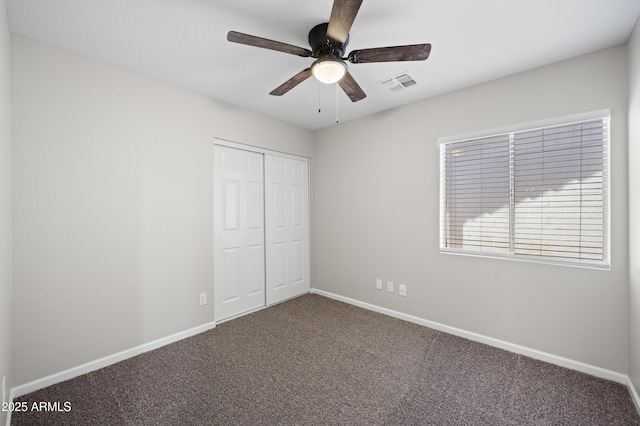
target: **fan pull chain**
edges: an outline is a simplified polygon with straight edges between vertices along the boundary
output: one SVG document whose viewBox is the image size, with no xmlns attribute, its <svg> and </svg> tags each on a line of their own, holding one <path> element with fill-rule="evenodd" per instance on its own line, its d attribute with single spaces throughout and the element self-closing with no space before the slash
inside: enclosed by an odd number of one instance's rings
<svg viewBox="0 0 640 426">
<path fill-rule="evenodd" d="M 318 112 L 320 115 L 321 111 L 321 86 L 319 82 L 317 82 L 318 92 Z"/>
<path fill-rule="evenodd" d="M 339 87 L 338 83 L 336 83 L 336 123 L 337 125 L 339 122 L 339 91 L 338 87 Z"/>
</svg>

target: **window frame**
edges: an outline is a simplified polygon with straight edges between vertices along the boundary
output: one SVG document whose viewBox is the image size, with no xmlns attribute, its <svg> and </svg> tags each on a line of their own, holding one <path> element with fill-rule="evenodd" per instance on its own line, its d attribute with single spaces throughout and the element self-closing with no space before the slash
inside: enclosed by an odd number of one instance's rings
<svg viewBox="0 0 640 426">
<path fill-rule="evenodd" d="M 576 267 L 610 270 L 610 229 L 611 225 L 610 216 L 611 174 L 611 111 L 606 109 L 571 115 L 538 121 L 522 123 L 493 129 L 438 138 L 439 148 L 439 245 L 440 253 L 467 256 L 480 257 Z M 603 130 L 603 169 L 604 173 L 603 192 L 603 239 L 602 243 L 603 251 L 603 260 L 576 259 L 538 255 L 526 255 L 514 253 L 514 210 L 513 199 L 510 195 L 509 212 L 509 253 L 498 253 L 446 247 L 446 163 L 443 151 L 446 145 L 457 142 L 462 142 L 508 134 L 512 138 L 514 133 L 565 125 L 599 119 L 606 120 L 606 124 Z M 514 191 L 514 183 L 510 182 L 510 192 Z"/>
</svg>

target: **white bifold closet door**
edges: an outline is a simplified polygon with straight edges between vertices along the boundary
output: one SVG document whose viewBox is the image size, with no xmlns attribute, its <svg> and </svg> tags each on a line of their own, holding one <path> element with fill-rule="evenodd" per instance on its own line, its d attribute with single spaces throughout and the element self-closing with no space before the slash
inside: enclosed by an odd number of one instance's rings
<svg viewBox="0 0 640 426">
<path fill-rule="evenodd" d="M 265 305 L 265 282 L 264 261 L 265 255 L 264 234 L 264 155 L 215 145 L 214 153 L 214 319 L 221 320 Z"/>
<path fill-rule="evenodd" d="M 248 151 L 231 147 L 215 145 L 214 153 L 214 317 L 217 322 L 308 292 L 310 287 L 309 278 L 308 164 L 306 160 Z"/>
<path fill-rule="evenodd" d="M 267 306 L 309 291 L 309 237 L 308 162 L 295 159 L 265 155 L 265 197 L 266 269 Z"/>
</svg>

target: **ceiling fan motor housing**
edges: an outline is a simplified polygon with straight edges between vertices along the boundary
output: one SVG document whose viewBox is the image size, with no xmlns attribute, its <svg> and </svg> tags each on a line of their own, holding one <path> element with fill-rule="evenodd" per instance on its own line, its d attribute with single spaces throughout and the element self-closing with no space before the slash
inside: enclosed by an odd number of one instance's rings
<svg viewBox="0 0 640 426">
<path fill-rule="evenodd" d="M 309 33 L 308 40 L 313 52 L 313 57 L 317 58 L 329 56 L 330 57 L 336 57 L 340 58 L 343 57 L 344 53 L 349 42 L 349 36 L 347 36 L 345 42 L 340 45 L 336 45 L 331 42 L 327 36 L 328 23 L 323 23 L 315 26 Z"/>
</svg>

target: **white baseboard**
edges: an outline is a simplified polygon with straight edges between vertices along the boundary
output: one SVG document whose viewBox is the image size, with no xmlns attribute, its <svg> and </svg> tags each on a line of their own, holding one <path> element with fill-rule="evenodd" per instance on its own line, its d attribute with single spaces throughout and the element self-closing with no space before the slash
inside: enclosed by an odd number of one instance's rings
<svg viewBox="0 0 640 426">
<path fill-rule="evenodd" d="M 11 426 L 11 422 L 12 412 L 10 409 L 8 412 L 7 410 L 6 425 L 7 426 Z M 10 389 L 8 398 L 9 398 L 7 402 L 12 402 L 14 398 L 13 391 L 13 389 Z"/>
<path fill-rule="evenodd" d="M 590 375 L 627 385 L 630 381 L 627 375 L 610 370 L 555 355 L 490 337 L 479 334 L 399 312 L 318 289 L 312 289 L 310 292 L 340 301 L 369 310 L 430 328 L 470 340 L 485 344 L 519 354 L 560 366 L 582 372 Z M 636 404 L 639 402 L 636 393 Z"/>
<path fill-rule="evenodd" d="M 631 395 L 633 401 L 635 405 L 638 412 L 640 413 L 640 396 L 635 386 L 630 377 L 627 377 L 627 386 Z"/>
<path fill-rule="evenodd" d="M 11 401 L 16 398 L 38 390 L 79 376 L 108 366 L 158 348 L 201 333 L 216 327 L 216 322 L 214 321 L 147 343 L 77 366 L 15 387 L 11 389 L 10 394 Z"/>
</svg>

